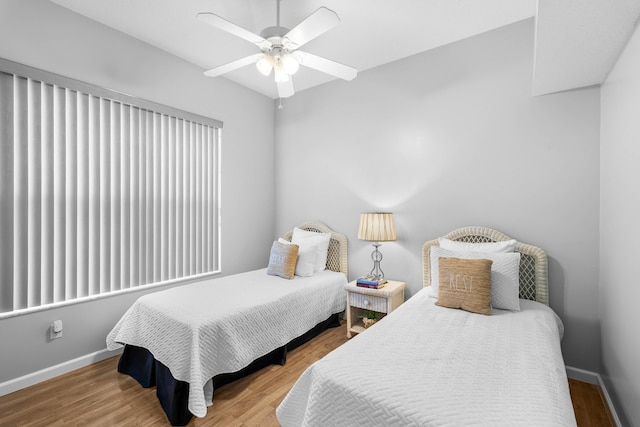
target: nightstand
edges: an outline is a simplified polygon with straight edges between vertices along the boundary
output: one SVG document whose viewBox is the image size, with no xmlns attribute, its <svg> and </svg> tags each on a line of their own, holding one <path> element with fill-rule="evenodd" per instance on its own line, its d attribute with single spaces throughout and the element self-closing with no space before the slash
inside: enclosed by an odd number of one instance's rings
<svg viewBox="0 0 640 427">
<path fill-rule="evenodd" d="M 396 281 L 388 280 L 384 287 L 380 289 L 375 289 L 358 287 L 355 280 L 345 285 L 347 296 L 347 306 L 346 310 L 347 318 L 347 337 L 350 339 L 353 333 L 359 333 L 365 330 L 362 320 L 357 317 L 366 311 L 374 311 L 382 314 L 383 316 L 391 312 L 404 302 L 404 290 L 407 283 Z"/>
</svg>

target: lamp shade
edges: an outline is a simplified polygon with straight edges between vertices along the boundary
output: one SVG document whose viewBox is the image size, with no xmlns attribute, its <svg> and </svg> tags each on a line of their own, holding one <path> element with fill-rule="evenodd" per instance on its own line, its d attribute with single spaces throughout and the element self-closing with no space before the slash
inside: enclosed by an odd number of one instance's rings
<svg viewBox="0 0 640 427">
<path fill-rule="evenodd" d="M 377 242 L 390 241 L 396 241 L 396 232 L 393 213 L 383 212 L 375 212 L 373 213 L 362 213 L 360 216 L 360 221 L 358 233 L 358 239 Z"/>
</svg>

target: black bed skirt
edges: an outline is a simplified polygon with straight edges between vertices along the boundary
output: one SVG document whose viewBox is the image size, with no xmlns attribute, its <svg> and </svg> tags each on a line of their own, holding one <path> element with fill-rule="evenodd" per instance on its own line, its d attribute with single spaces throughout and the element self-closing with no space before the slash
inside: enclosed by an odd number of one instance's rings
<svg viewBox="0 0 640 427">
<path fill-rule="evenodd" d="M 145 388 L 156 386 L 156 393 L 170 423 L 175 426 L 185 426 L 193 416 L 188 409 L 189 386 L 187 382 L 175 380 L 167 367 L 159 361 L 155 360 L 152 354 L 145 348 L 130 345 L 126 345 L 118 365 L 118 371 L 134 378 Z M 309 331 L 294 339 L 285 345 L 255 360 L 244 368 L 236 372 L 219 374 L 213 378 L 214 394 L 217 388 L 241 378 L 272 364 L 284 365 L 286 361 L 287 351 L 298 347 L 328 328 L 340 326 L 339 315 L 335 314 L 324 321 L 319 323 Z"/>
</svg>

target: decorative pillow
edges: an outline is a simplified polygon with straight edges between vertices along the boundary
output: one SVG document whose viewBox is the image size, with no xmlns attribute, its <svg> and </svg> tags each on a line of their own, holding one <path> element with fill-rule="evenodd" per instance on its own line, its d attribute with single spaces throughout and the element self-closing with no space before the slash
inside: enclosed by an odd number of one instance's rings
<svg viewBox="0 0 640 427">
<path fill-rule="evenodd" d="M 326 269 L 326 264 L 328 251 L 331 235 L 330 233 L 319 233 L 300 229 L 296 227 L 293 231 L 291 242 L 299 245 L 301 250 L 305 250 L 309 247 L 315 248 L 314 268 L 314 272 L 322 271 Z"/>
<path fill-rule="evenodd" d="M 499 253 L 514 252 L 518 241 L 514 239 L 496 242 L 474 243 L 455 241 L 442 237 L 438 239 L 440 247 L 444 249 L 458 251 L 492 253 Z"/>
<path fill-rule="evenodd" d="M 491 314 L 491 266 L 493 261 L 486 259 L 439 258 L 439 293 L 436 305 L 452 308 L 460 308 L 467 311 L 487 315 Z"/>
<path fill-rule="evenodd" d="M 491 304 L 493 308 L 515 311 L 520 311 L 519 294 L 519 268 L 521 255 L 517 252 L 505 253 L 458 252 L 447 250 L 437 246 L 431 246 L 430 251 L 431 273 L 431 296 L 438 298 L 439 278 L 439 268 L 438 259 L 442 257 L 452 257 L 468 259 L 488 259 L 493 261 L 492 268 Z"/>
<path fill-rule="evenodd" d="M 314 264 L 316 252 L 314 247 L 307 247 L 303 248 L 299 247 L 297 259 L 295 269 L 295 275 L 303 277 L 308 277 L 314 275 Z M 278 238 L 278 242 L 285 244 L 292 245 L 296 245 L 282 238 Z"/>
<path fill-rule="evenodd" d="M 298 252 L 298 246 L 294 244 L 285 244 L 274 240 L 270 253 L 269 264 L 267 270 L 267 275 L 279 276 L 288 279 L 292 279 L 294 276 Z"/>
</svg>

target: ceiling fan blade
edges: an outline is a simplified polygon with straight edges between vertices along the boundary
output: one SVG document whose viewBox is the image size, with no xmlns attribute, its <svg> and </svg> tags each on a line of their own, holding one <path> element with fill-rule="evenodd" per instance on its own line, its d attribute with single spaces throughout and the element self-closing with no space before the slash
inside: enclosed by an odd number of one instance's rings
<svg viewBox="0 0 640 427">
<path fill-rule="evenodd" d="M 289 78 L 289 80 L 285 82 L 278 82 L 277 85 L 278 94 L 279 98 L 287 98 L 295 94 L 293 83 L 291 78 Z"/>
<path fill-rule="evenodd" d="M 231 34 L 255 44 L 261 48 L 267 43 L 269 47 L 272 44 L 259 35 L 253 33 L 237 25 L 232 23 L 221 17 L 212 13 L 207 12 L 197 13 L 197 19 L 198 19 L 214 27 Z"/>
<path fill-rule="evenodd" d="M 205 76 L 212 77 L 216 77 L 243 67 L 252 63 L 257 62 L 259 58 L 264 54 L 258 53 L 231 62 L 217 67 L 204 72 Z"/>
<path fill-rule="evenodd" d="M 340 20 L 337 14 L 333 11 L 325 7 L 320 7 L 291 30 L 284 36 L 297 46 L 296 48 L 301 46 L 324 33 L 339 24 Z"/>
<path fill-rule="evenodd" d="M 337 62 L 302 51 L 297 51 L 293 54 L 299 59 L 301 65 L 323 72 L 348 81 L 354 79 L 357 75 L 357 70 L 354 68 Z"/>
</svg>

